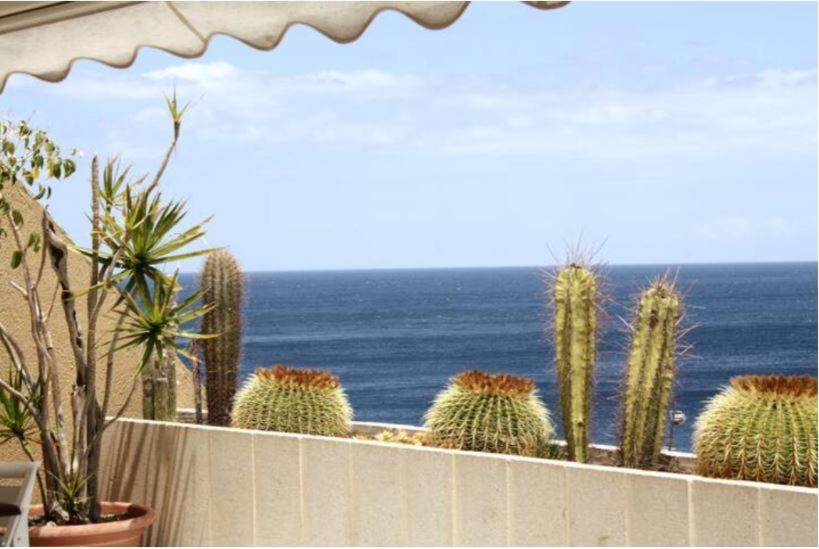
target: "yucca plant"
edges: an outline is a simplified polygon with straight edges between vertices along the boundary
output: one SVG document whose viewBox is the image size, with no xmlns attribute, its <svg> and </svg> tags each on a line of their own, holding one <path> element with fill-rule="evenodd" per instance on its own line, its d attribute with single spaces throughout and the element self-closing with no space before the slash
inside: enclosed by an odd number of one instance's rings
<svg viewBox="0 0 819 549">
<path fill-rule="evenodd" d="M 120 327 L 129 311 L 132 316 L 140 312 L 153 316 L 142 318 L 148 324 L 164 321 L 168 327 L 178 331 L 180 322 L 185 322 L 190 317 L 178 318 L 185 309 L 176 306 L 174 300 L 179 288 L 176 276 L 166 273 L 165 265 L 209 253 L 210 249 L 188 250 L 189 245 L 204 236 L 207 219 L 186 229 L 179 229 L 186 215 L 185 201 L 165 201 L 157 188 L 178 138 L 181 119 L 186 107 L 180 108 L 175 94 L 167 100 L 174 129 L 174 139 L 158 171 L 148 183 L 146 176 L 129 181 L 130 167 L 121 169 L 119 162 L 109 162 L 103 171 L 103 177 L 93 200 L 95 248 L 78 250 L 97 263 L 108 277 L 106 284 L 120 285 L 120 299 L 126 301 L 127 306 L 121 308 Z M 172 338 L 162 338 L 168 344 L 144 350 L 141 370 L 143 381 L 143 416 L 147 419 L 172 420 L 176 418 L 176 391 L 175 372 L 178 354 L 186 355 L 187 351 Z M 201 292 L 194 292 L 184 303 L 186 307 L 201 299 Z M 202 337 L 191 332 L 185 332 L 177 337 L 190 339 Z M 161 309 L 153 298 L 161 298 Z M 127 333 L 133 334 L 136 326 L 132 325 Z"/>
<path fill-rule="evenodd" d="M 8 385 L 26 398 L 18 399 L 6 391 L 0 389 L 0 444 L 12 441 L 18 441 L 23 451 L 30 459 L 34 459 L 32 451 L 32 442 L 37 433 L 37 426 L 29 412 L 29 407 L 36 408 L 40 406 L 41 392 L 38 385 L 32 385 L 32 391 L 26 391 L 26 386 L 19 372 L 9 369 Z"/>
<path fill-rule="evenodd" d="M 10 365 L 10 378 L 0 377 L 0 440 L 17 440 L 33 459 L 33 444 L 38 444 L 42 461 L 39 480 L 45 520 L 59 524 L 80 524 L 100 521 L 98 473 L 103 432 L 127 409 L 143 372 L 152 361 L 162 360 L 167 352 L 184 353 L 182 340 L 204 336 L 188 333 L 179 327 L 202 314 L 205 309 L 195 304 L 197 294 L 177 305 L 172 296 L 180 289 L 176 275 L 164 272 L 162 265 L 206 252 L 202 250 L 190 252 L 185 248 L 204 234 L 201 223 L 181 232 L 178 227 L 184 217 L 184 204 L 163 201 L 157 187 L 176 145 L 183 111 L 174 98 L 168 100 L 175 132 L 158 171 L 147 185 L 146 178 L 131 179 L 129 169 L 120 170 L 117 161 L 109 161 L 102 170 L 102 181 L 96 157 L 91 162 L 91 246 L 83 250 L 67 242 L 45 208 L 39 230 L 25 236 L 22 214 L 11 206 L 6 194 L 22 191 L 21 186 L 37 191 L 36 200 L 50 196 L 49 180 L 63 179 L 73 172 L 75 165 L 42 130 L 34 130 L 24 123 L 0 123 L 0 219 L 4 220 L 0 235 L 10 236 L 13 248 L 11 267 L 21 273 L 22 284 L 13 283 L 30 315 L 30 333 L 37 356 L 27 357 L 15 336 L 0 322 L 0 342 Z M 69 366 L 74 374 L 70 400 L 64 405 L 66 394 L 60 384 L 61 359 L 52 346 L 51 313 L 61 311 L 67 327 L 71 354 Z M 141 358 L 135 368 L 133 383 L 124 403 L 116 408 L 112 402 L 113 373 L 117 365 L 118 349 L 139 348 Z M 89 287 L 75 289 L 69 277 L 69 262 L 78 252 L 90 260 Z M 49 307 L 42 294 L 42 275 L 45 268 L 52 268 L 58 282 L 59 306 Z M 113 331 L 98 334 L 97 326 L 100 315 L 112 310 L 119 318 Z M 83 297 L 87 313 L 82 323 L 77 312 Z M 97 387 L 98 370 L 102 374 L 103 386 Z M 70 428 L 64 418 L 69 411 L 72 419 Z"/>
<path fill-rule="evenodd" d="M 136 286 L 136 298 L 129 293 L 123 293 L 125 321 L 121 326 L 121 338 L 123 346 L 137 346 L 143 350 L 142 360 L 143 394 L 143 416 L 149 419 L 162 420 L 174 420 L 176 416 L 176 379 L 175 375 L 177 356 L 181 355 L 192 358 L 182 342 L 207 338 L 206 334 L 186 330 L 182 327 L 210 310 L 211 306 L 193 307 L 202 297 L 201 291 L 194 292 L 179 304 L 176 299 L 179 287 L 177 283 L 178 273 L 174 274 L 168 281 L 153 284 L 149 287 Z"/>
</svg>

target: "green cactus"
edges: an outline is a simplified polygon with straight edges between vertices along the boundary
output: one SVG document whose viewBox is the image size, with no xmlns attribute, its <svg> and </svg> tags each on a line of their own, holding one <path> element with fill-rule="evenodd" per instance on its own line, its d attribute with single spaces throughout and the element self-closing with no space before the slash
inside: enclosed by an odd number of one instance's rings
<svg viewBox="0 0 819 549">
<path fill-rule="evenodd" d="M 697 458 L 697 470 L 702 475 L 723 478 L 749 480 L 813 487 L 817 487 L 817 378 L 812 376 L 748 375 L 733 378 L 727 388 L 710 400 L 695 424 L 694 447 Z"/>
<path fill-rule="evenodd" d="M 677 351 L 677 327 L 681 312 L 681 300 L 672 281 L 665 278 L 658 278 L 639 297 L 633 331 L 624 387 L 623 421 L 621 437 L 621 459 L 624 466 L 631 467 L 651 467 L 657 463 L 662 449 L 671 392 L 675 374 L 675 358 Z"/>
<path fill-rule="evenodd" d="M 269 369 L 258 369 L 238 393 L 232 414 L 233 427 L 328 436 L 347 437 L 351 432 L 352 410 L 337 377 L 325 371 L 296 369 L 283 365 L 277 365 Z"/>
<path fill-rule="evenodd" d="M 208 255 L 203 268 L 200 285 L 204 292 L 203 302 L 214 307 L 203 316 L 201 328 L 203 334 L 214 334 L 218 336 L 202 340 L 202 347 L 206 377 L 206 393 L 209 425 L 230 425 L 230 412 L 236 392 L 242 330 L 242 301 L 244 281 L 240 266 L 234 257 L 227 250 L 218 250 Z"/>
<path fill-rule="evenodd" d="M 156 358 L 150 361 L 142 373 L 143 385 L 143 418 L 160 421 L 175 421 L 177 417 L 176 372 L 176 364 L 178 359 L 175 352 L 170 349 L 164 349 L 161 361 Z"/>
<path fill-rule="evenodd" d="M 554 308 L 555 363 L 564 431 L 569 460 L 586 462 L 590 433 L 590 417 L 596 347 L 597 282 L 595 272 L 577 263 L 571 263 L 558 271 L 553 283 L 552 293 Z"/>
<path fill-rule="evenodd" d="M 548 412 L 536 393 L 534 382 L 530 379 L 501 374 L 492 375 L 477 371 L 470 371 L 457 374 L 446 389 L 439 394 L 425 416 L 425 425 L 428 430 L 427 443 L 435 446 L 458 449 L 530 456 L 544 456 L 553 431 Z"/>
</svg>

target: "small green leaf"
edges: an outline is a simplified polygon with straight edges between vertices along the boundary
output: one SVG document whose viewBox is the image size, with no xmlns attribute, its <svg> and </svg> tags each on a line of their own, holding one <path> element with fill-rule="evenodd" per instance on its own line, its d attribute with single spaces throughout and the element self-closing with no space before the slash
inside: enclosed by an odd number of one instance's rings
<svg viewBox="0 0 819 549">
<path fill-rule="evenodd" d="M 26 248 L 32 248 L 36 251 L 39 251 L 40 247 L 40 235 L 37 233 L 30 233 L 28 241 Z"/>
<path fill-rule="evenodd" d="M 76 169 L 76 165 L 73 160 L 68 159 L 63 160 L 63 177 L 68 177 L 74 173 Z"/>
<path fill-rule="evenodd" d="M 23 221 L 23 217 L 21 212 L 18 210 L 14 209 L 12 212 L 12 216 L 14 224 L 18 226 L 22 225 Z"/>
<path fill-rule="evenodd" d="M 15 250 L 12 255 L 11 262 L 11 268 L 14 269 L 18 268 L 22 261 L 23 255 L 22 250 Z"/>
</svg>

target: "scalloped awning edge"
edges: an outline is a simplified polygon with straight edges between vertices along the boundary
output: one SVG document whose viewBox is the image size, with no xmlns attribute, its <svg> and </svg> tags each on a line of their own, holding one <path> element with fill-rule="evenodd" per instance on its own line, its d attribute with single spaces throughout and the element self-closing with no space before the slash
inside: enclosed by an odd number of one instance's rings
<svg viewBox="0 0 819 549">
<path fill-rule="evenodd" d="M 183 58 L 198 58 L 206 52 L 211 38 L 217 35 L 228 35 L 256 49 L 273 50 L 279 43 L 292 25 L 307 25 L 340 44 L 357 40 L 382 11 L 397 11 L 421 26 L 431 29 L 443 29 L 456 22 L 470 2 L 375 2 L 11 2 L 0 6 L 0 94 L 11 74 L 25 74 L 50 82 L 59 82 L 67 77 L 75 61 L 82 59 L 94 60 L 114 68 L 125 68 L 131 66 L 143 47 L 156 48 Z M 539 9 L 560 8 L 569 2 L 524 2 Z"/>
</svg>

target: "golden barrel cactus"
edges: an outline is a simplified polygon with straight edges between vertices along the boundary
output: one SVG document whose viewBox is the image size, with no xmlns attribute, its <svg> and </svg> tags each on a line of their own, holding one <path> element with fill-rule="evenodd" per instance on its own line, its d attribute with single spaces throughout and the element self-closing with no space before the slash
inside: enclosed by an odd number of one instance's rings
<svg viewBox="0 0 819 549">
<path fill-rule="evenodd" d="M 733 378 L 725 390 L 712 398 L 696 423 L 694 437 L 694 449 L 697 455 L 697 468 L 699 473 L 707 476 L 813 487 L 817 486 L 817 378 L 810 376 L 748 375 Z"/>
<path fill-rule="evenodd" d="M 258 369 L 237 394 L 232 413 L 232 423 L 233 427 L 327 436 L 347 437 L 351 431 L 352 409 L 336 375 L 325 371 L 292 368 L 284 365 L 277 365 L 268 369 Z"/>
<path fill-rule="evenodd" d="M 504 374 L 488 374 L 478 371 L 458 373 L 451 381 L 448 387 L 438 395 L 425 417 L 428 430 L 427 443 L 435 446 L 465 450 L 534 456 L 544 456 L 553 432 L 547 409 L 537 395 L 533 380 Z"/>
</svg>

